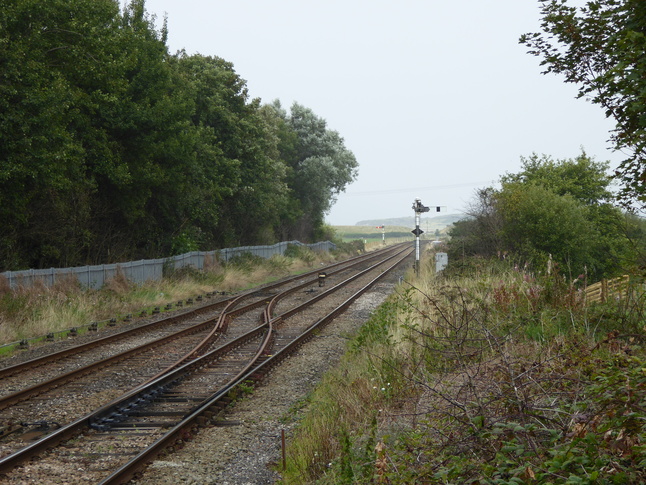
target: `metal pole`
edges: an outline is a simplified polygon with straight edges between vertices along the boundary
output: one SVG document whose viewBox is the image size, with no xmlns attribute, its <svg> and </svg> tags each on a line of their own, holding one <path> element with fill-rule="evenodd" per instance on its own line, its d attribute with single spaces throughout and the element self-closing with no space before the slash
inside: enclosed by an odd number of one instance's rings
<svg viewBox="0 0 646 485">
<path fill-rule="evenodd" d="M 284 429 L 281 429 L 281 439 L 282 459 L 283 471 L 285 471 L 287 467 L 286 462 L 286 450 L 285 433 Z"/>
<path fill-rule="evenodd" d="M 415 214 L 416 233 L 415 256 L 415 267 L 416 275 L 419 276 L 420 268 L 420 231 L 419 227 L 420 223 L 420 213 L 416 211 Z"/>
<path fill-rule="evenodd" d="M 415 220 L 416 228 L 412 231 L 416 237 L 416 241 L 415 245 L 416 255 L 415 267 L 416 275 L 419 276 L 420 268 L 420 236 L 424 231 L 420 229 L 420 217 L 421 213 L 430 211 L 429 207 L 424 206 L 419 198 L 416 198 L 414 202 L 412 207 L 415 213 Z"/>
</svg>

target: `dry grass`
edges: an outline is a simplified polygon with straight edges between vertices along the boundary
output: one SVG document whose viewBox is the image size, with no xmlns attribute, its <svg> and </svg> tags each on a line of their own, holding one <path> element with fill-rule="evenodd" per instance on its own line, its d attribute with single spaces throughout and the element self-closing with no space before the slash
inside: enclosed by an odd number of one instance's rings
<svg viewBox="0 0 646 485">
<path fill-rule="evenodd" d="M 490 268 L 478 263 L 476 277 L 463 277 L 458 273 L 436 276 L 431 264 L 426 263 L 419 279 L 410 276 L 388 303 L 392 309 L 379 308 L 352 343 L 353 352 L 318 386 L 287 450 L 291 457 L 281 483 L 375 483 L 375 477 L 394 483 L 482 483 L 473 479 L 492 473 L 489 463 L 494 463 L 502 473 L 522 475 L 526 469 L 549 475 L 550 467 L 562 465 L 569 475 L 569 461 L 550 458 L 549 448 L 568 457 L 571 434 L 586 427 L 575 419 L 581 419 L 580 404 L 602 397 L 595 419 L 610 422 L 615 435 L 600 432 L 597 443 L 584 441 L 578 447 L 590 455 L 590 465 L 583 475 L 595 469 L 600 447 L 611 449 L 602 459 L 614 459 L 614 436 L 628 436 L 625 414 L 604 412 L 609 403 L 625 406 L 612 395 L 590 393 L 586 387 L 595 383 L 589 378 L 615 358 L 620 373 L 598 386 L 615 385 L 622 398 L 628 388 L 637 389 L 636 378 L 643 380 L 643 366 L 632 362 L 646 337 L 642 336 L 646 301 L 641 297 L 622 307 L 583 309 L 574 284 L 557 275 L 536 278 L 524 268 L 492 264 Z M 622 440 L 621 447 L 641 439 L 637 433 Z M 640 475 L 627 459 L 624 472 Z M 596 334 L 608 335 L 600 342 L 594 339 Z M 591 431 L 598 421 L 592 421 L 586 431 Z M 633 372 L 629 386 L 625 373 Z M 606 475 L 613 475 L 612 468 L 607 467 Z"/>
<path fill-rule="evenodd" d="M 41 337 L 51 332 L 63 331 L 73 327 L 81 327 L 95 321 L 103 321 L 129 314 L 136 314 L 143 310 L 149 310 L 212 291 L 236 292 L 287 276 L 310 270 L 315 266 L 331 262 L 334 258 L 328 253 L 311 252 L 314 256 L 306 261 L 278 256 L 255 264 L 250 268 L 241 268 L 234 265 L 224 265 L 216 259 L 206 261 L 204 271 L 181 271 L 170 278 L 138 285 L 131 283 L 120 271 L 99 290 L 83 290 L 73 276 L 59 279 L 51 288 L 39 281 L 31 287 L 20 286 L 12 291 L 6 278 L 0 277 L 0 345 L 36 337 Z"/>
<path fill-rule="evenodd" d="M 0 296 L 11 293 L 11 288 L 8 279 L 2 275 L 0 275 Z"/>
</svg>

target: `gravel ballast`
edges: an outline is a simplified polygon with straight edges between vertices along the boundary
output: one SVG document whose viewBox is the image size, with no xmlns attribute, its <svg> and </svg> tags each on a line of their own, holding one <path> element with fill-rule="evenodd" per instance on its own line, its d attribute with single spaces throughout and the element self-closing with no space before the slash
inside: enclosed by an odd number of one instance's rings
<svg viewBox="0 0 646 485">
<path fill-rule="evenodd" d="M 351 305 L 349 309 L 281 364 L 254 390 L 252 395 L 230 407 L 224 415 L 225 425 L 202 428 L 197 435 L 186 441 L 180 449 L 152 463 L 135 483 L 144 485 L 185 484 L 253 485 L 273 484 L 280 479 L 277 466 L 282 462 L 281 451 L 281 431 L 284 430 L 288 441 L 292 425 L 284 423 L 280 420 L 314 388 L 326 371 L 338 363 L 345 350 L 347 341 L 394 289 L 396 283 L 404 269 L 394 272 Z"/>
</svg>

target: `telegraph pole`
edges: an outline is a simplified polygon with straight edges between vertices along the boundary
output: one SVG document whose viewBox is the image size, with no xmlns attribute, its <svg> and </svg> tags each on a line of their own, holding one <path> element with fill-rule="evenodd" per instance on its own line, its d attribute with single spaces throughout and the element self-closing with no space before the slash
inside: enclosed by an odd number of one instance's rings
<svg viewBox="0 0 646 485">
<path fill-rule="evenodd" d="M 424 231 L 420 229 L 420 219 L 421 213 L 429 212 L 430 208 L 423 205 L 420 199 L 416 198 L 414 202 L 412 207 L 415 213 L 415 223 L 416 227 L 412 232 L 416 236 L 415 245 L 415 267 L 416 275 L 419 276 L 420 266 L 420 236 Z"/>
</svg>

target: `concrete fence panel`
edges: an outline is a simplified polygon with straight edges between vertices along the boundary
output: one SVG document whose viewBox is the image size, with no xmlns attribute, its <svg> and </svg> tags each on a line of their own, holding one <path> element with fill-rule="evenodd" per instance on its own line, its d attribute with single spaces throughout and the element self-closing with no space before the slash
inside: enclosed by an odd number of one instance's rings
<svg viewBox="0 0 646 485">
<path fill-rule="evenodd" d="M 33 269 L 18 271 L 9 271 L 0 273 L 2 277 L 6 278 L 11 288 L 30 287 L 39 282 L 46 286 L 52 286 L 59 280 L 72 274 L 83 287 L 95 289 L 103 287 L 107 282 L 115 277 L 120 270 L 129 281 L 139 284 L 152 280 L 157 281 L 162 278 L 165 266 L 176 270 L 185 267 L 191 267 L 201 271 L 205 266 L 205 261 L 218 259 L 227 262 L 246 253 L 268 259 L 275 255 L 283 255 L 289 245 L 306 246 L 315 251 L 328 251 L 336 248 L 335 244 L 329 241 L 320 242 L 312 244 L 305 244 L 298 241 L 288 241 L 269 246 L 249 246 L 209 251 L 195 251 L 162 259 L 143 260 L 111 264 L 66 268 Z"/>
</svg>

